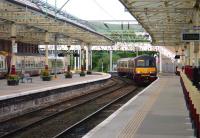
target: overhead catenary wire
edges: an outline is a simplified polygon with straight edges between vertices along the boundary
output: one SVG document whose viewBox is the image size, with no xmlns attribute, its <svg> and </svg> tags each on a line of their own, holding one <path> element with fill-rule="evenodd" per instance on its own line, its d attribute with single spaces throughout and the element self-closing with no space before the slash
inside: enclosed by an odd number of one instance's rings
<svg viewBox="0 0 200 138">
<path fill-rule="evenodd" d="M 61 7 L 59 10 L 58 9 L 56 13 L 60 12 L 66 5 L 70 0 L 67 0 Z"/>
<path fill-rule="evenodd" d="M 107 10 L 104 10 L 106 9 L 102 7 L 97 1 L 98 0 L 94 0 L 95 4 L 102 10 L 105 12 L 103 13 L 105 13 L 112 18 L 115 19 Z"/>
</svg>

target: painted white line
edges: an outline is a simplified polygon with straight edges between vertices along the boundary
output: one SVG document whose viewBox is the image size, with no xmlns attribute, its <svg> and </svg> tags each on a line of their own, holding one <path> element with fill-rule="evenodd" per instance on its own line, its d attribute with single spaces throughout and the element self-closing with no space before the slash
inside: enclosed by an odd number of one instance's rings
<svg viewBox="0 0 200 138">
<path fill-rule="evenodd" d="M 183 123 L 186 125 L 191 125 L 191 122 L 185 122 L 187 123 Z"/>
<path fill-rule="evenodd" d="M 46 91 L 60 88 L 72 86 L 81 84 L 85 84 L 97 81 L 106 80 L 104 79 L 108 79 L 112 76 L 109 74 L 102 73 L 103 77 L 102 75 L 102 78 L 87 80 L 79 82 L 75 82 L 70 84 L 66 84 L 58 85 L 51 87 L 47 87 L 39 89 L 31 90 L 23 92 L 19 92 L 15 94 L 11 94 L 2 96 L 0 96 L 0 100 L 3 100 L 17 97 L 22 96 L 28 95 L 36 93 L 38 93 Z"/>
<path fill-rule="evenodd" d="M 190 129 L 185 129 L 188 131 L 195 131 L 193 129 L 189 128 Z"/>
<path fill-rule="evenodd" d="M 93 136 L 91 135 L 93 135 L 98 131 L 105 126 L 115 118 L 119 113 L 123 111 L 123 109 L 127 107 L 131 103 L 139 97 L 142 93 L 146 92 L 147 88 L 148 89 L 159 80 L 159 76 L 158 79 L 151 84 L 135 96 L 125 104 L 112 114 L 106 119 L 98 125 L 93 129 L 90 131 L 84 136 L 81 138 L 89 138 Z"/>
</svg>

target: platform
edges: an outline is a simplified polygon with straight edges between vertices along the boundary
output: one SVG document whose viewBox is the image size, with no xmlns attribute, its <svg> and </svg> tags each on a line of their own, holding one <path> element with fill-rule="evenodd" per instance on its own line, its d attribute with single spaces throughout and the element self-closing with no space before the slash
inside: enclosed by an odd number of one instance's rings
<svg viewBox="0 0 200 138">
<path fill-rule="evenodd" d="M 33 81 L 32 83 L 28 82 L 23 83 L 19 83 L 19 85 L 15 86 L 9 86 L 5 83 L 7 83 L 5 79 L 4 80 L 0 80 L 0 100 L 4 100 L 10 98 L 31 94 L 43 91 L 65 87 L 92 82 L 93 82 L 110 78 L 111 76 L 110 74 L 102 73 L 95 73 L 91 75 L 87 75 L 84 77 L 80 77 L 79 74 L 75 74 L 74 73 L 73 78 L 67 79 L 65 79 L 63 74 L 58 75 L 58 78 L 56 79 L 55 80 L 54 77 L 52 81 L 42 81 L 40 77 L 33 77 Z"/>
<path fill-rule="evenodd" d="M 192 129 L 192 125 L 189 117 L 189 113 L 186 107 L 184 99 L 183 93 L 180 82 L 180 78 L 171 74 L 164 74 L 159 77 L 159 79 L 154 82 L 149 86 L 114 113 L 110 116 L 104 121 L 83 137 L 86 138 L 194 138 L 194 130 Z"/>
</svg>

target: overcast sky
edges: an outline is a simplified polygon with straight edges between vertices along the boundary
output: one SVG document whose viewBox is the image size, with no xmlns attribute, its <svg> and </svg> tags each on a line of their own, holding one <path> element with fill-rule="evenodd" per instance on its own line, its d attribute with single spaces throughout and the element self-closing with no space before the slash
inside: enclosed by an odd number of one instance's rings
<svg viewBox="0 0 200 138">
<path fill-rule="evenodd" d="M 66 11 L 71 14 L 81 19 L 86 20 L 134 20 L 134 18 L 127 12 L 125 12 L 123 5 L 117 0 L 69 0 L 69 1 L 65 7 L 64 6 L 64 11 Z M 57 7 L 59 8 L 68 0 L 57 0 Z M 55 5 L 55 0 L 47 0 L 48 3 Z"/>
</svg>

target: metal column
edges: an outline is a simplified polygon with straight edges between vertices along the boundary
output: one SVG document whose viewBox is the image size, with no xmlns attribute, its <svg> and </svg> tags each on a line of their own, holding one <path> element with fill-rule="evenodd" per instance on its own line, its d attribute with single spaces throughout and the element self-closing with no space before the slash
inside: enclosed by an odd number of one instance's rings
<svg viewBox="0 0 200 138">
<path fill-rule="evenodd" d="M 112 60 L 112 56 L 113 52 L 114 51 L 110 50 L 110 72 L 112 72 L 113 68 L 112 63 L 113 65 Z"/>
<path fill-rule="evenodd" d="M 159 55 L 160 67 L 160 73 L 162 73 L 162 55 L 160 50 Z"/>
<path fill-rule="evenodd" d="M 79 56 L 77 61 L 78 63 L 78 70 L 80 70 L 80 50 L 78 48 L 78 52 Z"/>
<path fill-rule="evenodd" d="M 55 35 L 55 54 L 54 52 L 55 56 L 55 64 L 54 77 L 57 78 L 57 55 L 58 57 L 57 50 L 57 35 Z"/>
<path fill-rule="evenodd" d="M 89 44 L 86 48 L 86 57 L 85 59 L 86 67 L 87 72 L 89 68 L 88 69 L 89 63 Z"/>
<path fill-rule="evenodd" d="M 16 60 L 15 57 L 16 59 L 15 54 L 17 51 L 17 44 L 15 43 L 16 41 L 16 36 L 17 34 L 16 33 L 17 29 L 16 31 L 16 26 L 17 25 L 13 24 L 11 26 L 11 37 L 12 47 L 11 51 L 12 49 L 11 54 L 11 62 L 10 69 L 12 64 L 13 65 L 15 66 L 16 64 Z"/>
</svg>

